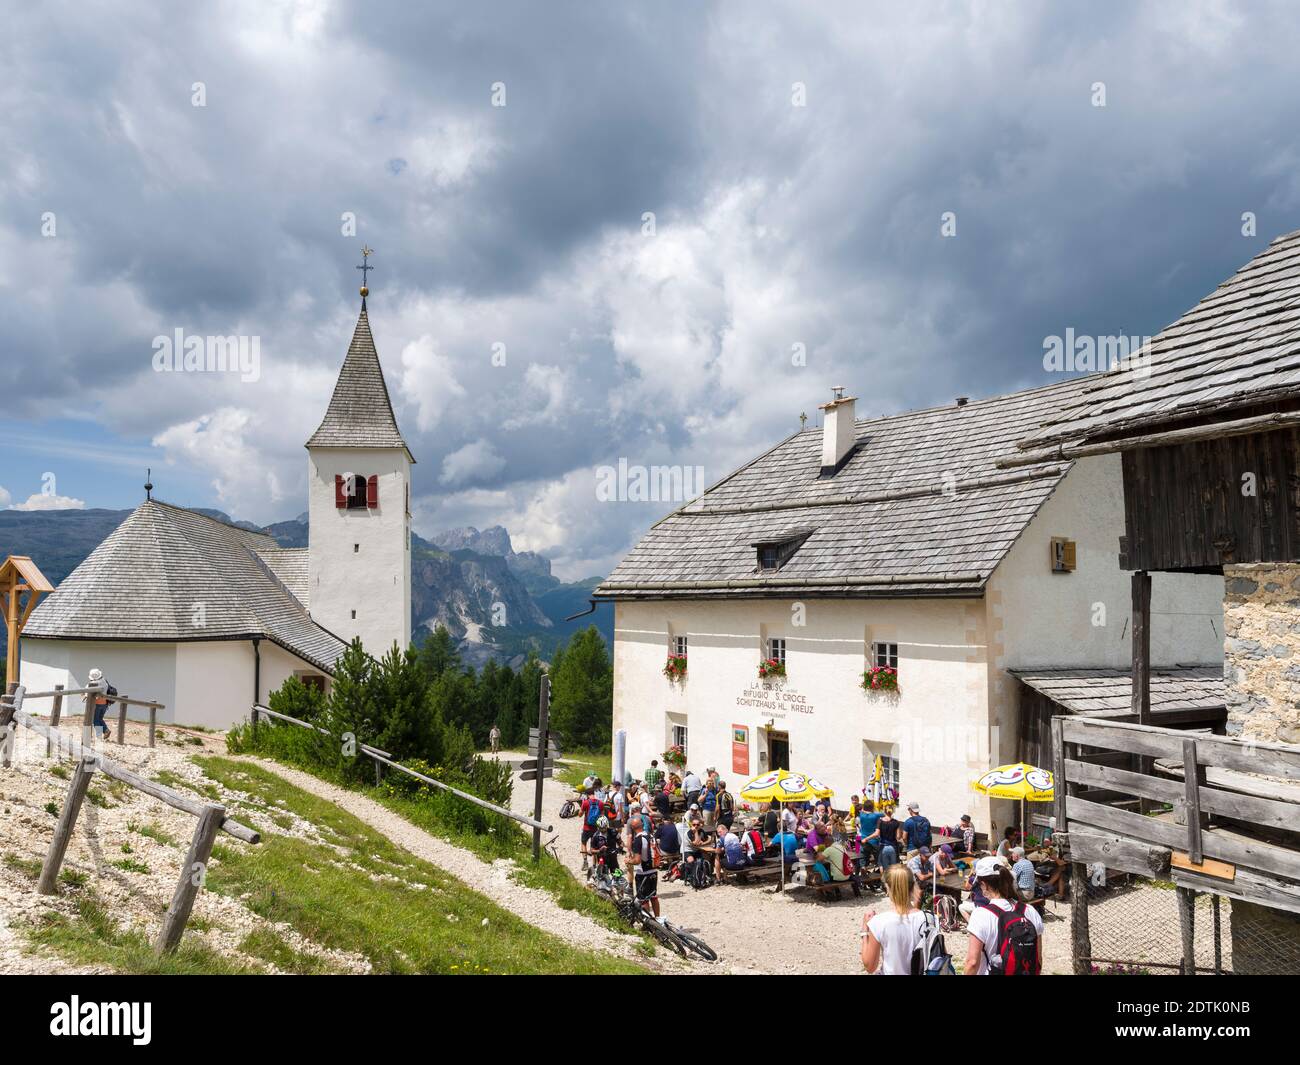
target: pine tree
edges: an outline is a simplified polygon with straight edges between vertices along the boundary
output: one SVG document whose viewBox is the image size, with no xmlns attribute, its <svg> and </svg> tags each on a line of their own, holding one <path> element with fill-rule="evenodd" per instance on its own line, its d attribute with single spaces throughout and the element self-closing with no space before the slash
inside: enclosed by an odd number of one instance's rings
<svg viewBox="0 0 1300 1065">
<path fill-rule="evenodd" d="M 595 625 L 575 634 L 555 656 L 551 669 L 551 723 L 571 748 L 603 749 L 610 744 L 612 729 L 612 668 L 604 641 Z"/>
<path fill-rule="evenodd" d="M 462 665 L 455 641 L 444 626 L 438 625 L 419 647 L 418 661 L 426 681 L 431 683 L 448 670 L 459 671 Z"/>
</svg>

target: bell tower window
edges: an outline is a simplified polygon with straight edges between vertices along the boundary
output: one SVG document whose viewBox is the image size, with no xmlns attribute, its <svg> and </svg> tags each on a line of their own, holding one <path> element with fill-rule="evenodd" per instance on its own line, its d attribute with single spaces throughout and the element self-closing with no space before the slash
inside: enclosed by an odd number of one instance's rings
<svg viewBox="0 0 1300 1065">
<path fill-rule="evenodd" d="M 369 476 L 349 473 L 335 475 L 335 503 L 337 509 L 374 509 L 378 507 L 378 475 Z"/>
</svg>

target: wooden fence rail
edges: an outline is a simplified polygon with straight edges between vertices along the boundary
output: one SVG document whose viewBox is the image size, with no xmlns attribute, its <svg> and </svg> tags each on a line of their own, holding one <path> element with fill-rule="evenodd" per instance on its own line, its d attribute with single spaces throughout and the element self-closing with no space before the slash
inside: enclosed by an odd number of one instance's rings
<svg viewBox="0 0 1300 1065">
<path fill-rule="evenodd" d="M 1176 888 L 1183 940 L 1183 972 L 1195 972 L 1192 906 L 1197 891 L 1300 913 L 1300 794 L 1292 783 L 1300 779 L 1300 747 L 1078 716 L 1053 718 L 1057 824 L 1064 827 L 1072 870 L 1072 918 L 1076 965 L 1091 954 L 1085 870 L 1094 861 L 1128 873 L 1172 881 Z M 1102 793 L 1136 797 L 1158 811 L 1148 815 L 1091 798 Z M 1098 751 L 1142 756 L 1140 773 L 1098 762 Z"/>
<path fill-rule="evenodd" d="M 118 706 L 117 743 L 124 744 L 127 706 L 139 706 L 148 708 L 148 747 L 155 748 L 157 717 L 158 710 L 165 709 L 165 704 L 151 700 L 139 699 L 118 694 L 109 697 Z M 36 698 L 53 698 L 53 704 L 50 716 L 50 724 L 57 726 L 61 718 L 63 697 L 74 695 L 86 696 L 87 705 L 91 706 L 94 696 L 102 693 L 104 689 L 97 687 L 67 689 L 57 684 L 52 691 L 44 692 L 27 692 L 25 698 L 29 701 Z M 93 715 L 86 723 L 93 723 Z"/>
<path fill-rule="evenodd" d="M 178 946 L 203 880 L 217 832 L 224 832 L 237 839 L 255 844 L 261 841 L 259 832 L 226 816 L 223 806 L 196 801 L 166 786 L 136 774 L 22 709 L 25 693 L 21 685 L 0 700 L 0 729 L 8 736 L 19 725 L 47 738 L 47 750 L 68 751 L 77 762 L 38 881 L 37 892 L 48 895 L 56 894 L 58 876 L 93 774 L 101 772 L 198 819 L 197 827 L 155 947 L 157 953 L 173 952 Z M 86 689 L 88 707 L 99 689 Z"/>
<path fill-rule="evenodd" d="M 390 754 L 365 744 L 359 744 L 358 749 L 376 763 L 398 771 L 433 787 L 446 791 L 474 804 L 533 828 L 548 832 L 552 831 L 553 827 L 529 816 L 520 814 L 482 799 L 408 768 L 393 760 Z M 254 704 L 251 709 L 251 720 L 253 727 L 257 727 L 259 717 L 264 715 L 274 719 L 329 735 L 328 730 L 299 719 L 274 711 L 261 704 Z"/>
</svg>

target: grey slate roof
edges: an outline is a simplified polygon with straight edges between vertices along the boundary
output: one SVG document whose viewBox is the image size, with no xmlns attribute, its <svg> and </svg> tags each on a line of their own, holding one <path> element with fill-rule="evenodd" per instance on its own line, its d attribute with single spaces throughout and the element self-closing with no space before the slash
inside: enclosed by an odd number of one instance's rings
<svg viewBox="0 0 1300 1065">
<path fill-rule="evenodd" d="M 36 607 L 24 631 L 24 637 L 79 639 L 184 641 L 264 637 L 328 673 L 347 645 L 314 623 L 273 565 L 293 582 L 301 561 L 270 538 L 155 499 L 142 504 Z M 196 604 L 202 604 L 202 626 L 196 625 Z"/>
<path fill-rule="evenodd" d="M 276 547 L 268 549 L 256 549 L 256 553 L 268 567 L 272 573 L 305 608 L 310 609 L 309 592 L 309 556 L 307 548 L 290 548 Z"/>
<path fill-rule="evenodd" d="M 810 428 L 793 435 L 652 527 L 596 592 L 612 598 L 726 597 L 975 595 L 1068 470 L 1070 463 L 1040 464 L 1009 474 L 994 467 L 997 457 L 1083 387 L 1083 379 L 1072 380 L 1003 397 L 856 422 L 858 449 L 834 477 L 820 479 L 822 429 Z M 776 573 L 759 577 L 754 544 L 802 529 L 814 531 Z M 955 494 L 944 495 L 944 484 L 955 484 Z"/>
<path fill-rule="evenodd" d="M 403 448 L 414 462 L 398 428 L 368 321 L 364 300 L 352 339 L 327 410 L 321 423 L 306 445 L 357 448 Z"/>
<path fill-rule="evenodd" d="M 1206 298 L 1153 339 L 1140 355 L 1149 358 L 1149 373 L 1120 369 L 1096 375 L 1089 388 L 1057 411 L 1018 445 L 1025 449 L 1129 431 L 1196 416 L 1300 397 L 1300 230 L 1278 238 Z"/>
<path fill-rule="evenodd" d="M 1073 713 L 1098 715 L 1127 714 L 1131 712 L 1132 679 L 1130 670 L 1108 669 L 1082 669 L 1026 670 L 1010 669 L 1011 673 L 1023 682 Z M 1222 665 L 1199 665 L 1150 670 L 1151 707 L 1153 712 L 1193 709 L 1221 709 L 1226 707 L 1226 690 Z"/>
</svg>

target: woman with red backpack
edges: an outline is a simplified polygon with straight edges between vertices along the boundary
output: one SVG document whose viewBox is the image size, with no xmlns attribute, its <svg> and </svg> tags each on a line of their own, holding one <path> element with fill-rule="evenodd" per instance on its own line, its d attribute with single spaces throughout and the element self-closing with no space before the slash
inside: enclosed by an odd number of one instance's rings
<svg viewBox="0 0 1300 1065">
<path fill-rule="evenodd" d="M 968 920 L 969 940 L 963 975 L 1039 975 L 1041 970 L 1043 923 L 1038 911 L 1018 898 L 1010 870 L 996 857 L 981 857 L 975 864 L 974 879 L 986 900 L 975 907 Z"/>
</svg>

